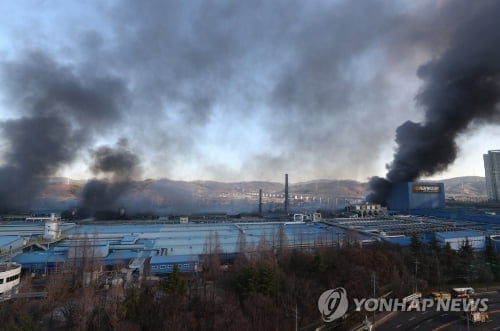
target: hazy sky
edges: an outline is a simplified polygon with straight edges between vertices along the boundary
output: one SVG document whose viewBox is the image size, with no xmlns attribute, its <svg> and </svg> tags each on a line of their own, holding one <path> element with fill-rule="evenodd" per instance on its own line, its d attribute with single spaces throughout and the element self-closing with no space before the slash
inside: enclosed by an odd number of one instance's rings
<svg viewBox="0 0 500 331">
<path fill-rule="evenodd" d="M 29 154 L 32 143 L 13 142 L 19 119 L 55 120 L 36 134 L 43 135 L 46 127 L 51 129 L 51 142 L 64 143 L 59 162 L 44 173 L 81 178 L 92 177 L 91 154 L 103 145 L 112 146 L 122 142 L 139 157 L 143 178 L 200 179 L 230 181 L 255 180 L 283 180 L 283 173 L 289 173 L 292 182 L 324 178 L 365 180 L 372 175 L 383 176 L 396 148 L 394 141 L 396 128 L 406 120 L 421 121 L 424 114 L 414 100 L 423 83 L 417 76 L 418 67 L 442 55 L 463 20 L 490 1 L 332 1 L 255 0 L 251 1 L 105 1 L 0 1 L 1 28 L 0 33 L 0 116 L 4 131 L 0 143 L 4 165 L 13 159 L 13 148 Z M 487 149 L 500 149 L 500 130 L 493 124 L 474 125 L 459 138 L 460 153 L 454 164 L 434 178 L 484 174 L 482 155 Z"/>
</svg>

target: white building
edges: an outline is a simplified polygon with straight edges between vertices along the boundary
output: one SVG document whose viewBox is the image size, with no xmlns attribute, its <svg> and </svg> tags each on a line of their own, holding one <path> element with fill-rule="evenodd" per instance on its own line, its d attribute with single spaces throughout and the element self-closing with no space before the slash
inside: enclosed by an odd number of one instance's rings
<svg viewBox="0 0 500 331">
<path fill-rule="evenodd" d="M 489 200 L 493 200 L 500 201 L 500 150 L 491 150 L 487 152 L 489 153 L 483 155 L 485 170 L 486 185 L 488 198 Z"/>
<path fill-rule="evenodd" d="M 5 263 L 0 263 L 0 302 L 10 298 L 10 294 L 15 291 L 20 282 L 21 265 L 13 262 L 9 262 Z"/>
<path fill-rule="evenodd" d="M 435 234 L 437 241 L 441 243 L 443 246 L 449 243 L 452 250 L 459 250 L 467 242 L 475 251 L 480 250 L 484 250 L 486 241 L 484 233 L 473 231 L 454 231 L 452 232 L 436 232 Z"/>
</svg>

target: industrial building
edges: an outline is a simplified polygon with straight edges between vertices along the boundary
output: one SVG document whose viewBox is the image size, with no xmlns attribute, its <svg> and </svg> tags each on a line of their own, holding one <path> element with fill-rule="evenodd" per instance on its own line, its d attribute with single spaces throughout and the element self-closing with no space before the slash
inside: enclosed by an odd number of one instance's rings
<svg viewBox="0 0 500 331">
<path fill-rule="evenodd" d="M 184 255 L 162 256 L 154 255 L 156 256 L 151 257 L 150 264 L 152 274 L 156 274 L 158 275 L 171 273 L 174 265 L 178 265 L 180 272 L 195 272 L 200 270 L 201 264 L 200 266 L 201 261 L 197 255 Z"/>
<path fill-rule="evenodd" d="M 230 265 L 237 254 L 253 254 L 261 249 L 276 251 L 280 249 L 313 249 L 321 246 L 364 245 L 379 241 L 408 246 L 412 236 L 416 233 L 424 242 L 434 236 L 445 246 L 448 242 L 453 249 L 458 249 L 467 241 L 477 250 L 484 249 L 486 238 L 490 237 L 495 246 L 500 235 L 500 215 L 472 215 L 475 219 L 461 219 L 456 215 L 467 215 L 459 212 L 440 217 L 425 215 L 374 215 L 352 218 L 321 218 L 318 222 L 284 221 L 245 221 L 241 219 L 229 219 L 219 222 L 208 219 L 191 223 L 189 218 L 182 224 L 174 224 L 168 220 L 113 222 L 107 221 L 76 224 L 62 221 L 57 217 L 52 216 L 22 221 L 10 221 L 0 224 L 0 261 L 12 261 L 21 265 L 23 270 L 37 274 L 45 274 L 72 267 L 84 265 L 99 273 L 119 270 L 124 279 L 130 279 L 132 273 L 159 276 L 171 273 L 175 264 L 184 272 L 195 272 L 201 270 L 207 255 L 216 253 L 223 265 Z M 441 211 L 438 209 L 422 209 L 422 211 Z M 372 211 L 380 210 L 374 206 Z"/>
<path fill-rule="evenodd" d="M 174 224 L 162 222 L 148 223 L 139 221 L 130 223 L 110 222 L 79 224 L 62 222 L 53 217 L 48 217 L 44 220 L 9 222 L 0 226 L 0 249 L 5 253 L 2 259 L 14 261 L 22 265 L 23 270 L 43 274 L 82 264 L 89 265 L 97 271 L 119 267 L 145 274 L 159 275 L 170 273 L 174 265 L 178 265 L 181 271 L 197 271 L 203 263 L 205 256 L 214 252 L 210 247 L 216 247 L 216 252 L 223 263 L 230 263 L 237 253 L 251 253 L 260 249 L 300 248 L 304 249 L 324 245 L 336 245 L 339 237 L 346 233 L 343 229 L 316 222 L 261 222 L 235 223 L 231 222 Z"/>
<path fill-rule="evenodd" d="M 424 243 L 435 237 L 439 240 L 444 247 L 448 241 L 453 249 L 459 249 L 466 237 L 475 250 L 481 250 L 485 248 L 486 238 L 491 238 L 496 250 L 500 252 L 500 216 L 496 215 L 474 215 L 474 217 L 463 212 L 456 212 L 448 214 L 442 213 L 442 217 L 419 215 L 397 215 L 373 217 L 342 218 L 338 218 L 326 220 L 324 222 L 344 229 L 347 231 L 355 230 L 356 232 L 365 236 L 364 238 L 372 238 L 376 240 L 405 246 L 410 244 L 412 236 L 417 235 Z M 463 219 L 459 218 L 461 214 L 465 217 Z M 440 239 L 436 236 L 440 233 Z"/>
<path fill-rule="evenodd" d="M 449 244 L 452 250 L 458 250 L 467 243 L 472 247 L 474 251 L 484 250 L 485 246 L 486 238 L 484 233 L 473 231 L 457 231 L 453 232 L 436 232 L 435 234 L 436 240 L 444 246 Z"/>
<path fill-rule="evenodd" d="M 487 194 L 489 200 L 498 201 L 500 200 L 500 150 L 491 150 L 487 152 L 489 153 L 483 155 L 484 164 L 485 170 L 485 175 Z"/>
<path fill-rule="evenodd" d="M 392 183 L 387 199 L 387 207 L 391 210 L 406 213 L 412 210 L 425 209 L 430 209 L 445 208 L 445 198 L 444 183 L 416 182 L 403 182 L 401 183 Z"/>
</svg>

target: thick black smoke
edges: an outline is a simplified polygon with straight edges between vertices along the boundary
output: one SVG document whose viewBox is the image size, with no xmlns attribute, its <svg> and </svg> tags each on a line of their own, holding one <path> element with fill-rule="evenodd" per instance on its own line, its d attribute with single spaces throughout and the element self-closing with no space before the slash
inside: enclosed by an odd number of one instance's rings
<svg viewBox="0 0 500 331">
<path fill-rule="evenodd" d="M 396 132 L 397 149 L 392 162 L 388 166 L 387 181 L 391 183 L 411 181 L 443 171 L 456 159 L 459 149 L 456 143 L 456 138 L 474 124 L 499 121 L 500 83 L 500 19 L 500 1 L 483 1 L 467 14 L 467 19 L 459 26 L 445 51 L 436 59 L 418 68 L 418 75 L 425 83 L 416 98 L 418 103 L 425 111 L 425 120 L 421 123 L 408 121 L 399 126 Z M 370 182 L 373 193 L 369 196 L 370 200 L 380 202 L 385 199 L 387 186 L 383 179 L 375 178 Z"/>
<path fill-rule="evenodd" d="M 293 168 L 304 178 L 361 177 L 373 170 L 396 125 L 411 117 L 411 107 L 399 112 L 415 82 L 406 76 L 415 72 L 416 65 L 433 58 L 437 59 L 420 68 L 419 75 L 426 83 L 417 99 L 426 112 L 426 119 L 420 124 L 410 122 L 397 131 L 399 147 L 387 179 L 393 181 L 420 176 L 444 169 L 456 155 L 456 150 L 450 149 L 457 134 L 476 121 L 463 115 L 470 110 L 476 120 L 479 107 L 491 108 L 491 100 L 473 91 L 495 89 L 496 78 L 487 75 L 496 71 L 498 29 L 492 19 L 498 12 L 498 4 L 491 0 L 398 1 L 394 0 L 310 2 L 295 0 L 253 1 L 129 1 L 60 6 L 51 2 L 23 5 L 40 21 L 37 30 L 32 21 L 6 17 L 2 36 L 6 36 L 9 50 L 0 54 L 17 60 L 0 62 L 1 78 L 2 115 L 9 116 L 2 124 L 4 162 L 0 172 L 1 209 L 12 209 L 16 201 L 28 202 L 43 184 L 43 178 L 74 161 L 77 154 L 93 145 L 92 137 L 113 136 L 119 124 L 121 136 L 134 136 L 134 142 L 149 159 L 148 175 L 183 177 L 174 170 L 188 164 L 202 175 L 224 180 L 270 179 Z M 209 155 L 214 145 L 220 159 Z M 450 99 L 450 109 L 442 110 L 446 103 L 441 99 Z M 56 130 L 58 139 L 51 139 L 52 130 Z M 240 164 L 225 161 L 239 158 Z M 40 51 L 26 53 L 26 48 Z M 451 118 L 456 125 L 445 123 Z M 42 133 L 50 136 L 36 139 Z M 456 111 L 457 106 L 468 111 Z"/>
<path fill-rule="evenodd" d="M 369 189 L 369 193 L 366 199 L 367 201 L 384 205 L 386 205 L 386 199 L 389 193 L 390 189 L 390 183 L 387 179 L 376 176 L 371 177 L 368 183 Z"/>
<path fill-rule="evenodd" d="M 92 134 L 120 118 L 123 106 L 127 99 L 127 91 L 121 80 L 109 75 L 104 76 L 80 71 L 76 68 L 55 62 L 42 52 L 30 52 L 17 60 L 0 64 L 3 91 L 8 106 L 15 112 L 20 115 L 17 119 L 7 120 L 0 123 L 1 132 L 4 139 L 3 154 L 3 165 L 0 169 L 0 212 L 28 211 L 34 198 L 44 187 L 47 178 L 56 174 L 60 167 L 68 164 L 76 158 L 80 149 L 88 143 Z"/>
<path fill-rule="evenodd" d="M 115 147 L 103 146 L 94 151 L 92 163 L 90 167 L 94 175 L 103 175 L 105 179 L 93 179 L 87 182 L 81 193 L 81 199 L 80 214 L 85 215 L 95 215 L 96 212 L 101 212 L 118 211 L 119 205 L 121 203 L 120 198 L 124 197 L 134 186 L 134 178 L 139 172 L 140 161 L 138 156 L 128 149 L 126 140 L 122 139 Z"/>
<path fill-rule="evenodd" d="M 112 54 L 114 63 L 133 76 L 137 93 L 146 105 L 144 112 L 157 116 L 157 110 L 164 109 L 174 121 L 137 121 L 149 145 L 166 152 L 151 154 L 155 160 L 151 166 L 162 165 L 161 173 L 168 171 L 163 165 L 200 159 L 196 154 L 201 140 L 220 141 L 230 153 L 237 149 L 245 149 L 240 169 L 223 161 L 215 162 L 206 157 L 208 163 L 200 170 L 222 180 L 270 179 L 286 171 L 299 160 L 300 173 L 316 177 L 353 176 L 353 171 L 372 170 L 373 163 L 365 161 L 377 157 L 380 146 L 370 143 L 387 135 L 385 126 L 361 125 L 372 120 L 374 111 L 381 112 L 378 116 L 393 119 L 391 108 L 378 105 L 377 99 L 384 99 L 385 83 L 381 77 L 368 71 L 385 69 L 372 67 L 383 64 L 386 54 L 392 54 L 392 46 L 387 47 L 392 31 L 412 25 L 401 14 L 395 1 L 329 1 L 311 4 L 303 1 L 283 0 L 247 2 L 243 1 L 223 1 L 211 2 L 195 0 L 187 2 L 167 1 L 122 1 L 112 10 L 118 50 Z M 265 140 L 257 151 L 247 148 L 240 131 L 253 132 L 252 122 L 265 129 Z M 345 167 L 343 162 L 316 162 L 319 154 L 325 159 L 344 160 L 355 167 Z M 228 129 L 206 130 L 207 125 L 219 123 Z M 353 141 L 361 141 L 358 153 L 352 153 L 350 146 Z M 380 46 L 381 55 L 371 64 L 371 53 Z M 262 132 L 255 133 L 250 139 L 261 138 Z M 152 127 L 156 127 L 152 136 L 146 135 Z M 400 51 L 400 59 L 406 56 L 405 51 Z M 365 71 L 362 67 L 365 61 L 369 64 Z M 175 153 L 177 157 L 173 159 L 169 156 Z"/>
<path fill-rule="evenodd" d="M 103 174 L 108 176 L 113 182 L 124 181 L 129 181 L 138 174 L 140 161 L 138 156 L 128 149 L 128 144 L 126 139 L 121 139 L 115 147 L 102 146 L 95 150 L 93 154 L 93 161 L 90 167 L 92 172 L 96 175 Z"/>
</svg>

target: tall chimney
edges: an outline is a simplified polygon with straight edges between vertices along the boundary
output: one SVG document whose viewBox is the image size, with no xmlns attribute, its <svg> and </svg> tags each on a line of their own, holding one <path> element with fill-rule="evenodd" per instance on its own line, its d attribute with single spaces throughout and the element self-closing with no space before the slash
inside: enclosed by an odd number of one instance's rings
<svg viewBox="0 0 500 331">
<path fill-rule="evenodd" d="M 288 174 L 285 174 L 285 193 L 284 210 L 285 214 L 288 215 L 288 206 L 289 202 L 288 191 Z"/>
<path fill-rule="evenodd" d="M 262 215 L 262 189 L 259 189 L 259 215 Z"/>
</svg>

